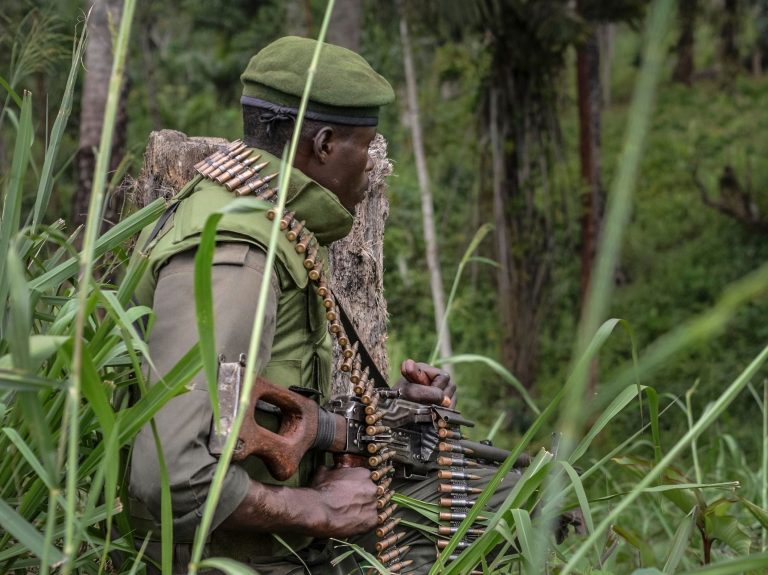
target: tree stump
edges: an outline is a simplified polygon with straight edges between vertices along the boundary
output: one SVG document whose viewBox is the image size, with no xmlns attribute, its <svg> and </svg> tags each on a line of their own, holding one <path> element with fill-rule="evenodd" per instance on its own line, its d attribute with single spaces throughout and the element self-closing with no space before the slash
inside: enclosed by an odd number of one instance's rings
<svg viewBox="0 0 768 575">
<path fill-rule="evenodd" d="M 353 229 L 347 237 L 334 243 L 330 248 L 331 288 L 358 330 L 358 335 L 384 376 L 388 375 L 388 358 L 386 350 L 386 301 L 383 294 L 383 237 L 385 221 L 389 212 L 385 178 L 392 173 L 392 166 L 387 157 L 387 143 L 381 135 L 377 135 L 369 151 L 374 161 L 374 169 L 371 175 L 368 197 L 358 206 Z M 194 164 L 230 143 L 223 138 L 191 137 L 174 130 L 162 130 L 150 133 L 140 176 L 134 187 L 134 200 L 141 208 L 160 196 L 168 199 L 175 195 L 194 174 Z M 333 393 L 350 393 L 347 382 L 336 369 L 333 376 Z M 339 364 L 340 350 L 334 348 L 334 366 Z"/>
</svg>

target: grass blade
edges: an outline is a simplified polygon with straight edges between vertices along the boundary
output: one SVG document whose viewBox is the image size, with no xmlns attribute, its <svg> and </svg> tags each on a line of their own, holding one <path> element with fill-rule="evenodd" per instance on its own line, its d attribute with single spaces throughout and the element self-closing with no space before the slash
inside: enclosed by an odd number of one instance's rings
<svg viewBox="0 0 768 575">
<path fill-rule="evenodd" d="M 30 161 L 30 155 L 33 138 L 32 114 L 32 104 L 31 93 L 25 91 L 9 180 L 3 198 L 2 218 L 0 220 L 0 336 L 3 332 L 4 318 L 6 308 L 5 303 L 9 288 L 8 279 L 6 271 L 6 255 L 10 247 L 12 238 L 19 230 L 22 205 L 22 186 Z"/>
<path fill-rule="evenodd" d="M 60 551 L 54 547 L 44 549 L 45 541 L 44 537 L 28 522 L 3 500 L 0 498 L 0 525 L 20 543 L 25 548 L 41 559 L 46 554 L 54 564 L 63 561 L 64 557 Z"/>
<path fill-rule="evenodd" d="M 688 515 L 684 519 L 678 527 L 672 540 L 672 545 L 663 568 L 663 573 L 674 573 L 688 546 L 690 538 L 694 528 L 698 511 L 698 507 L 694 507 Z"/>
<path fill-rule="evenodd" d="M 83 28 L 73 52 L 69 74 L 59 110 L 51 132 L 50 140 L 43 165 L 33 211 L 32 226 L 40 225 L 48 205 L 54 180 L 53 172 L 60 145 L 72 108 L 74 90 L 80 66 L 81 59 L 85 43 L 88 15 L 86 15 L 86 19 L 83 24 Z"/>
<path fill-rule="evenodd" d="M 194 275 L 194 289 L 196 316 L 199 340 L 207 386 L 215 424 L 215 431 L 218 436 L 220 432 L 220 411 L 218 397 L 217 377 L 218 367 L 218 356 L 215 341 L 214 312 L 212 280 L 212 267 L 214 254 L 216 246 L 216 228 L 223 214 L 215 213 L 207 218 L 195 256 Z"/>
</svg>

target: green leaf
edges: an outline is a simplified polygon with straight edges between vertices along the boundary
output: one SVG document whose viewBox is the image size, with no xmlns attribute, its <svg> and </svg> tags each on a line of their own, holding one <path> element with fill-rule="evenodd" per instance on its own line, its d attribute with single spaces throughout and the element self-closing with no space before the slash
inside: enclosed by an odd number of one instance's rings
<svg viewBox="0 0 768 575">
<path fill-rule="evenodd" d="M 8 342 L 15 367 L 29 372 L 32 368 L 30 349 L 29 335 L 32 331 L 31 305 L 24 267 L 14 245 L 10 245 L 7 254 L 7 273 L 10 291 L 9 305 L 10 309 Z"/>
<path fill-rule="evenodd" d="M 11 245 L 11 239 L 19 230 L 22 206 L 22 187 L 29 163 L 33 139 L 32 110 L 32 103 L 31 94 L 25 90 L 21 111 L 21 118 L 17 135 L 9 179 L 7 183 L 3 199 L 2 216 L 0 220 L 0 303 L 0 326 L 4 326 L 5 303 L 9 288 L 9 279 L 6 266 L 8 252 Z"/>
<path fill-rule="evenodd" d="M 498 362 L 486 356 L 474 354 L 460 354 L 445 358 L 438 359 L 436 363 L 440 365 L 445 364 L 476 363 L 483 363 L 489 367 L 507 383 L 511 385 L 521 396 L 530 409 L 537 415 L 541 413 L 539 409 L 520 381 Z"/>
<path fill-rule="evenodd" d="M 756 573 L 764 573 L 768 563 L 768 553 L 763 553 L 739 557 L 685 572 L 683 575 L 740 575 L 751 572 Z"/>
<path fill-rule="evenodd" d="M 53 388 L 61 388 L 65 386 L 65 382 L 56 380 L 47 379 L 32 375 L 28 375 L 12 370 L 0 369 L 0 390 L 33 392 Z"/>
<path fill-rule="evenodd" d="M 655 567 L 657 564 L 656 558 L 650 545 L 644 538 L 632 530 L 618 525 L 613 525 L 613 531 L 640 552 L 641 561 L 644 566 Z"/>
<path fill-rule="evenodd" d="M 745 555 L 749 553 L 751 542 L 751 537 L 748 529 L 743 525 L 734 517 L 726 515 L 707 515 L 705 518 L 706 531 L 711 538 L 716 539 L 724 543 L 740 554 Z"/>
<path fill-rule="evenodd" d="M 29 359 L 29 371 L 33 372 L 37 370 L 43 362 L 59 349 L 62 345 L 68 341 L 69 337 L 65 336 L 39 335 L 28 336 L 30 361 Z M 11 354 L 0 357 L 0 370 L 13 370 L 15 366 Z"/>
<path fill-rule="evenodd" d="M 0 525 L 30 552 L 40 558 L 43 558 L 45 541 L 43 536 L 28 522 L 3 500 L 0 498 Z M 47 554 L 52 564 L 59 563 L 64 560 L 64 555 L 56 548 L 51 546 L 47 550 Z"/>
<path fill-rule="evenodd" d="M 694 507 L 688 515 L 683 520 L 678 527 L 672 539 L 672 543 L 663 569 L 664 573 L 670 574 L 675 572 L 679 563 L 684 555 L 688 547 L 691 535 L 695 526 L 698 507 Z"/>
<path fill-rule="evenodd" d="M 32 226 L 40 225 L 48 205 L 54 180 L 53 172 L 61 141 L 72 109 L 73 95 L 78 74 L 80 69 L 81 59 L 85 43 L 87 26 L 83 26 L 78 42 L 73 52 L 71 65 L 60 107 L 52 129 L 36 196 L 33 213 Z"/>
<path fill-rule="evenodd" d="M 218 368 L 218 357 L 215 340 L 213 295 L 212 282 L 212 270 L 213 258 L 216 246 L 216 227 L 224 214 L 214 213 L 207 217 L 195 257 L 194 289 L 196 316 L 200 348 L 215 425 L 216 433 L 220 433 L 220 408 L 218 398 L 217 378 Z"/>
<path fill-rule="evenodd" d="M 10 439 L 22 455 L 30 465 L 35 474 L 43 480 L 49 490 L 53 490 L 57 487 L 54 479 L 43 466 L 39 460 L 34 454 L 29 446 L 21 437 L 15 429 L 6 427 L 2 430 Z"/>
<path fill-rule="evenodd" d="M 588 534 L 594 531 L 594 526 L 591 511 L 586 493 L 580 477 L 574 468 L 567 462 L 562 460 L 561 460 L 557 462 L 560 463 L 565 470 L 573 486 L 586 526 Z"/>
<path fill-rule="evenodd" d="M 740 501 L 760 523 L 763 528 L 764 529 L 768 530 L 768 513 L 766 510 L 759 506 L 742 497 L 737 497 L 738 501 Z"/>
<path fill-rule="evenodd" d="M 258 575 L 258 573 L 249 567 L 232 559 L 224 558 L 209 558 L 200 562 L 199 567 L 201 569 L 205 569 L 207 568 L 220 570 L 229 575 Z"/>
<path fill-rule="evenodd" d="M 166 201 L 160 198 L 127 217 L 98 238 L 93 251 L 95 259 L 114 249 L 155 220 L 165 211 Z M 41 292 L 50 289 L 54 289 L 64 282 L 77 274 L 79 270 L 79 258 L 72 257 L 51 270 L 29 282 L 30 288 L 35 291 Z"/>
</svg>

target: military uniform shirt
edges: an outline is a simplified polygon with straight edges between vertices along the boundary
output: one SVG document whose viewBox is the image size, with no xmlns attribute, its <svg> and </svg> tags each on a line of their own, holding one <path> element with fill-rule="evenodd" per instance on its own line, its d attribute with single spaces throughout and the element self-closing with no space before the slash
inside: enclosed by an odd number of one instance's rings
<svg viewBox="0 0 768 575">
<path fill-rule="evenodd" d="M 203 372 L 194 377 L 192 390 L 172 399 L 154 418 L 168 468 L 174 521 L 174 540 L 178 543 L 191 540 L 199 523 L 218 460 L 209 452 L 208 445 L 212 421 L 212 410 Z M 259 291 L 265 276 L 266 253 L 259 248 L 245 243 L 226 243 L 217 245 L 212 268 L 212 279 L 216 349 L 231 362 L 248 350 Z M 194 252 L 183 252 L 172 257 L 160 271 L 153 304 L 156 319 L 149 341 L 152 383 L 170 370 L 198 339 L 194 299 Z M 130 483 L 132 493 L 152 510 L 160 510 L 159 467 L 154 439 L 149 426 L 144 426 L 135 440 Z M 213 530 L 236 509 L 247 494 L 251 480 L 245 470 L 234 462 L 227 471 L 212 525 Z M 258 365 L 263 366 L 269 361 L 280 289 L 276 274 L 272 270 L 264 324 L 258 355 Z"/>
</svg>

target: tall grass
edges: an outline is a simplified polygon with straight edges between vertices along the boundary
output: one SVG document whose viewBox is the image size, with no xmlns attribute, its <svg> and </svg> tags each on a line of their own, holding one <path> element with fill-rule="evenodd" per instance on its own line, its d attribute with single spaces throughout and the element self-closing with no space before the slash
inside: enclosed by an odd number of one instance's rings
<svg viewBox="0 0 768 575">
<path fill-rule="evenodd" d="M 768 384 L 753 394 L 762 414 L 763 450 L 761 460 L 753 465 L 726 434 L 709 457 L 698 440 L 759 373 L 768 354 L 767 346 L 698 418 L 682 400 L 660 396 L 650 384 L 658 368 L 694 344 L 718 334 L 739 309 L 768 289 L 768 266 L 729 286 L 715 305 L 650 345 L 600 387 L 596 400 L 584 402 L 586 370 L 616 329 L 631 330 L 627 322 L 607 318 L 612 279 L 627 218 L 663 55 L 663 39 L 671 21 L 672 0 L 656 0 L 649 14 L 644 56 L 620 170 L 614 184 L 591 294 L 574 351 L 571 375 L 557 395 L 540 408 L 528 397 L 528 405 L 539 415 L 490 482 L 451 545 L 479 514 L 485 515 L 487 530 L 453 564 L 436 563 L 431 573 L 467 573 L 476 568 L 488 573 L 629 573 L 636 567 L 649 568 L 645 573 L 711 573 L 764 572 L 768 563 L 766 536 L 768 522 Z M 152 318 L 151 310 L 131 304 L 130 297 L 147 264 L 146 256 L 136 258 L 116 287 L 99 281 L 100 258 L 124 244 L 163 212 L 166 203 L 158 200 L 98 236 L 116 104 L 135 0 L 127 0 L 115 50 L 115 64 L 82 251 L 72 258 L 61 224 L 44 225 L 44 215 L 54 186 L 61 137 L 69 118 L 84 38 L 76 42 L 68 81 L 40 173 L 31 173 L 33 120 L 30 94 L 16 95 L 6 78 L 0 78 L 16 132 L 13 160 L 4 185 L 0 245 L 0 448 L 0 572 L 23 570 L 102 573 L 110 570 L 131 573 L 141 570 L 146 542 L 135 541 L 121 502 L 125 501 L 125 449 L 139 430 L 202 369 L 213 374 L 215 343 L 206 313 L 211 308 L 210 263 L 219 213 L 209 218 L 195 264 L 195 303 L 199 318 L 200 342 L 161 381 L 149 386 L 139 367 L 147 349 L 136 320 Z M 203 558 L 204 545 L 234 446 L 233 432 L 222 455 L 195 540 L 190 573 L 213 567 L 229 573 L 249 573 L 248 569 L 228 559 Z M 500 508 L 483 509 L 519 454 L 544 437 L 557 417 L 556 429 L 563 433 L 557 450 L 539 450 Z M 643 399 L 647 408 L 647 423 L 611 452 L 594 456 L 594 442 L 615 418 Z M 582 512 L 588 534 L 569 537 L 561 546 L 552 542 L 552 522 L 566 510 Z M 173 537 L 167 473 L 161 473 L 163 485 L 161 542 L 163 572 L 170 572 Z M 691 426 L 683 438 L 663 438 L 660 421 L 682 409 Z M 249 350 L 244 399 L 253 383 L 262 315 L 257 311 Z M 485 361 L 515 387 L 518 381 L 498 363 L 468 353 L 440 362 Z M 436 509 L 396 495 L 399 503 L 419 509 L 428 525 Z M 692 479 L 677 465 L 690 448 L 697 456 Z M 120 550 L 126 558 L 121 567 L 110 566 L 109 550 Z M 33 209 L 23 213 L 25 190 L 37 190 Z M 473 252 L 471 246 L 461 264 L 450 295 L 453 300 L 463 268 Z M 316 51 L 302 102 L 304 110 L 318 56 Z M 283 161 L 290 166 L 298 140 L 294 137 Z M 322 41 L 333 6 L 328 4 L 320 36 Z M 279 189 L 286 190 L 289 171 L 282 168 Z M 259 310 L 264 309 L 265 291 L 260 296 Z M 246 410 L 241 406 L 236 429 Z"/>
</svg>

